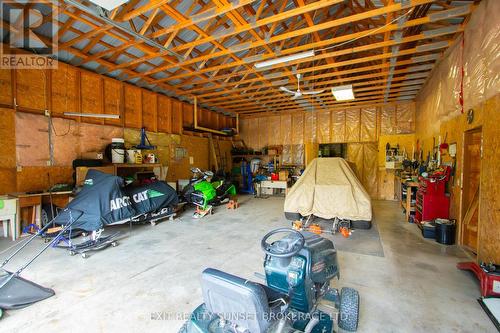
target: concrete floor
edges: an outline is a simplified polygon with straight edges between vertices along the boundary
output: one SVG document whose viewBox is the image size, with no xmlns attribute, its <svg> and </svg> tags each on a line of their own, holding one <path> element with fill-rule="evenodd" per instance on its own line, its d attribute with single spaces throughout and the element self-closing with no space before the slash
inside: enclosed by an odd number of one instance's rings
<svg viewBox="0 0 500 333">
<path fill-rule="evenodd" d="M 222 207 L 218 208 L 215 215 L 199 220 L 192 219 L 188 211 L 176 222 L 166 222 L 153 227 L 149 225 L 135 226 L 130 234 L 116 247 L 97 252 L 91 258 L 71 257 L 62 250 L 51 249 L 24 272 L 23 276 L 56 291 L 56 296 L 21 310 L 8 311 L 0 322 L 1 332 L 176 332 L 189 312 L 202 301 L 199 279 L 203 268 L 213 267 L 256 280 L 253 273 L 262 271 L 261 237 L 271 229 L 289 225 L 282 216 L 283 198 L 255 199 L 248 197 L 240 199 L 241 208 L 231 212 Z M 455 263 L 468 259 L 464 252 L 455 246 L 442 246 L 432 241 L 424 240 L 415 226 L 406 223 L 396 202 L 374 201 L 374 213 L 383 247 L 384 257 L 338 251 L 342 278 L 334 285 L 355 287 L 359 292 L 361 299 L 359 332 L 496 332 L 495 328 L 478 304 L 479 287 L 474 277 L 455 268 Z M 37 241 L 28 251 L 32 253 L 43 244 Z M 1 240 L 0 249 L 5 249 L 13 243 Z M 21 258 L 9 266 L 14 269 Z M 163 320 L 153 320 L 160 313 Z"/>
</svg>

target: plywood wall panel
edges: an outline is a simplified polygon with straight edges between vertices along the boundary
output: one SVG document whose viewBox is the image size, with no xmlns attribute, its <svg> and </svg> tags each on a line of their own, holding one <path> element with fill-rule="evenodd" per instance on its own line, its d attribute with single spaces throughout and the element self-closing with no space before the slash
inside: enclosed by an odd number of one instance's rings
<svg viewBox="0 0 500 333">
<path fill-rule="evenodd" d="M 0 108 L 0 168 L 15 168 L 16 164 L 16 154 L 15 117 L 15 113 L 13 109 Z"/>
<path fill-rule="evenodd" d="M 51 77 L 51 110 L 52 116 L 62 116 L 66 112 L 79 112 L 79 94 L 78 90 L 79 88 L 78 77 L 79 73 L 74 67 L 60 63 L 58 68 L 50 71 Z"/>
<path fill-rule="evenodd" d="M 80 123 L 69 119 L 53 118 L 52 134 L 54 157 L 54 166 L 71 166 L 74 159 L 80 158 L 80 140 L 93 140 L 87 136 L 92 133 L 84 133 L 80 134 Z"/>
<path fill-rule="evenodd" d="M 125 83 L 124 88 L 124 114 L 124 123 L 126 127 L 133 128 L 141 128 L 142 124 L 142 93 L 141 89 L 131 85 Z"/>
<path fill-rule="evenodd" d="M 248 130 L 249 134 L 247 137 L 248 141 L 247 143 L 249 147 L 251 147 L 256 150 L 260 150 L 259 140 L 258 133 L 258 118 L 252 118 L 248 120 Z"/>
<path fill-rule="evenodd" d="M 180 134 L 182 133 L 183 123 L 182 102 L 176 100 L 172 100 L 172 133 L 175 134 Z"/>
<path fill-rule="evenodd" d="M 155 132 L 157 131 L 157 96 L 155 93 L 149 92 L 145 90 L 142 90 L 142 104 L 143 102 L 142 111 L 142 123 L 144 128 L 145 126 L 147 130 Z"/>
<path fill-rule="evenodd" d="M 79 134 L 81 138 L 79 141 L 80 146 L 79 151 L 82 153 L 89 152 L 104 151 L 105 147 L 110 144 L 113 138 L 122 138 L 124 129 L 119 127 L 89 124 L 81 123 L 79 129 Z"/>
<path fill-rule="evenodd" d="M 210 128 L 212 126 L 211 123 L 211 118 L 210 111 L 209 111 L 205 109 L 198 109 L 197 114 L 197 118 L 198 124 L 199 126 L 208 127 Z M 187 120 L 188 124 L 190 121 L 191 120 Z M 184 112 L 186 112 L 185 109 Z M 190 125 L 185 125 L 188 126 Z"/>
<path fill-rule="evenodd" d="M 17 172 L 17 191 L 21 192 L 43 190 L 48 190 L 49 187 L 57 183 L 62 183 L 73 184 L 73 171 L 72 167 L 54 167 L 30 166 L 28 167 L 23 167 L 21 171 Z"/>
<path fill-rule="evenodd" d="M 177 136 L 173 136 L 172 141 L 171 150 L 174 151 L 176 147 L 187 149 L 187 156 L 178 160 L 171 158 L 171 164 L 170 162 L 167 178 L 169 180 L 174 181 L 178 179 L 187 179 L 191 178 L 190 167 L 198 167 L 203 170 L 208 170 L 209 166 L 209 149 L 208 138 L 204 138 L 182 135 L 178 139 L 178 143 L 175 143 L 176 139 L 174 138 Z M 190 157 L 192 157 L 193 164 L 190 164 Z M 174 152 L 170 155 L 174 157 Z"/>
<path fill-rule="evenodd" d="M 384 200 L 395 200 L 395 176 L 393 170 L 378 167 L 378 184 L 377 199 Z"/>
<path fill-rule="evenodd" d="M 258 130 L 259 134 L 258 136 L 259 142 L 258 147 L 263 148 L 268 146 L 269 145 L 269 141 L 268 132 L 269 134 L 268 124 L 269 124 L 266 119 L 260 118 L 258 120 Z"/>
<path fill-rule="evenodd" d="M 209 128 L 212 128 L 218 130 L 219 128 L 218 118 L 218 114 L 216 112 L 210 111 L 209 112 Z"/>
<path fill-rule="evenodd" d="M 193 128 L 194 126 L 194 110 L 193 105 L 187 103 L 183 103 L 181 102 L 183 125 L 184 128 Z"/>
<path fill-rule="evenodd" d="M 280 145 L 281 143 L 280 132 L 280 116 L 273 116 L 266 118 L 268 122 L 268 133 L 262 133 L 262 135 L 267 135 L 268 139 L 268 144 L 271 145 Z M 240 122 L 240 132 L 245 133 L 245 130 L 241 128 L 241 120 Z"/>
<path fill-rule="evenodd" d="M 14 168 L 4 168 L 0 167 L 0 195 L 16 192 L 17 190 L 17 186 L 16 169 Z"/>
<path fill-rule="evenodd" d="M 245 144 L 248 148 L 254 148 L 249 145 L 251 134 L 249 130 L 249 125 L 250 119 L 248 118 L 244 119 L 242 119 L 239 124 L 240 132 L 238 136 Z M 278 125 L 279 123 L 279 116 L 278 118 Z"/>
<path fill-rule="evenodd" d="M 15 70 L 16 80 L 16 102 L 18 107 L 30 110 L 38 111 L 42 112 L 47 109 L 46 89 L 47 85 L 47 76 L 48 74 L 46 70 L 23 69 L 21 70 Z"/>
<path fill-rule="evenodd" d="M 500 263 L 500 203 L 498 179 L 500 179 L 500 156 L 497 149 L 500 145 L 500 112 L 498 111 L 500 107 L 500 94 L 495 96 L 484 103 L 482 108 L 483 116 L 483 156 L 481 164 L 480 187 L 480 195 L 479 212 L 480 216 L 479 229 L 479 246 L 478 259 L 485 262 L 489 262 Z"/>
<path fill-rule="evenodd" d="M 122 83 L 116 80 L 106 78 L 103 83 L 104 85 L 104 113 L 110 115 L 118 115 L 121 117 L 118 119 L 105 119 L 105 125 L 111 125 L 122 126 L 124 121 L 123 110 L 123 94 L 122 96 L 123 87 Z"/>
<path fill-rule="evenodd" d="M 104 111 L 103 88 L 103 81 L 102 76 L 85 72 L 82 72 L 80 81 L 81 91 L 81 112 L 89 114 L 102 114 Z M 82 117 L 82 121 L 89 123 L 98 124 L 102 124 L 104 123 L 103 119 L 86 117 Z"/>
<path fill-rule="evenodd" d="M 17 165 L 22 166 L 47 166 L 47 163 L 50 159 L 48 137 L 48 118 L 44 116 L 30 113 L 16 112 L 15 118 L 16 126 L 15 132 L 16 144 L 16 155 Z"/>
<path fill-rule="evenodd" d="M 9 106 L 13 106 L 12 74 L 12 70 L 8 69 L 0 69 L 0 92 L 1 90 L 0 99 L 0 105 Z"/>
<path fill-rule="evenodd" d="M 158 130 L 159 132 L 168 133 L 172 133 L 172 103 L 170 98 L 163 96 L 159 95 L 158 98 L 157 122 Z"/>
</svg>

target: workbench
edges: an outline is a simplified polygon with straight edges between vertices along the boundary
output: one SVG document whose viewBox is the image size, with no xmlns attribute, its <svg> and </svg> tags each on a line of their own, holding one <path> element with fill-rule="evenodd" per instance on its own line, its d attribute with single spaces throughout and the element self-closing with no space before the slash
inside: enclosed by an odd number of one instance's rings
<svg viewBox="0 0 500 333">
<path fill-rule="evenodd" d="M 159 163 L 145 163 L 141 164 L 125 163 L 116 163 L 114 164 L 101 166 L 99 167 L 88 167 L 82 166 L 76 168 L 76 186 L 82 186 L 86 176 L 87 172 L 91 169 L 100 171 L 106 173 L 116 175 L 121 177 L 128 176 L 136 172 L 147 171 L 153 171 L 157 176 L 160 180 L 164 180 L 166 176 L 166 168 Z"/>
<path fill-rule="evenodd" d="M 410 181 L 405 180 L 398 176 L 395 176 L 395 196 L 399 201 L 401 206 L 405 211 L 405 217 L 407 222 L 409 222 L 411 213 L 416 211 L 416 204 L 414 203 L 412 204 L 413 189 L 418 189 L 420 183 L 416 182 Z M 403 193 L 406 189 L 406 196 L 403 195 Z"/>
<path fill-rule="evenodd" d="M 287 181 L 283 181 L 277 180 L 276 181 L 270 180 L 263 180 L 265 181 L 261 181 L 259 185 L 262 188 L 260 189 L 267 188 L 272 189 L 274 193 L 274 189 L 284 190 L 286 196 L 288 189 Z"/>
<path fill-rule="evenodd" d="M 15 225 L 11 224 L 10 233 L 13 241 L 21 234 L 21 210 L 24 208 L 32 208 L 31 217 L 31 221 L 28 223 L 36 225 L 40 228 L 42 227 L 41 218 L 41 213 L 42 203 L 44 202 L 44 198 L 52 196 L 52 203 L 57 206 L 65 207 L 69 201 L 69 197 L 72 191 L 60 191 L 56 192 L 27 193 L 22 192 L 9 193 L 8 196 L 17 200 L 16 216 L 15 221 Z"/>
</svg>

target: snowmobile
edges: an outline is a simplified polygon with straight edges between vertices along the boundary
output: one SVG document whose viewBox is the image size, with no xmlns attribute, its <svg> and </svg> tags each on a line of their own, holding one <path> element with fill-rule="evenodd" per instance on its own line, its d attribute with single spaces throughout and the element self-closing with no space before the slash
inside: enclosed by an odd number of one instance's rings
<svg viewBox="0 0 500 333">
<path fill-rule="evenodd" d="M 196 308 L 178 333 L 227 333 L 232 332 L 271 333 L 280 333 L 303 332 L 307 333 L 334 332 L 334 322 L 344 331 L 356 331 L 358 326 L 359 312 L 359 294 L 355 289 L 343 287 L 340 291 L 330 287 L 331 281 L 339 275 L 336 249 L 331 241 L 313 233 L 286 228 L 280 228 L 271 231 L 262 238 L 261 247 L 265 254 L 264 260 L 265 284 L 258 283 L 212 268 L 205 269 L 202 274 L 202 291 L 204 303 Z M 283 238 L 273 241 L 269 241 L 275 234 L 284 234 Z"/>
<path fill-rule="evenodd" d="M 189 203 L 193 204 L 202 210 L 205 211 L 211 208 L 211 206 L 216 206 L 229 201 L 230 196 L 236 195 L 236 190 L 235 186 L 225 179 L 220 179 L 218 180 L 214 179 L 214 173 L 210 171 L 203 171 L 198 168 L 190 168 L 193 175 L 188 185 L 182 190 L 182 197 Z"/>
<path fill-rule="evenodd" d="M 51 223 L 64 226 L 69 222 L 69 211 L 80 211 L 84 213 L 65 234 L 82 230 L 89 234 L 88 240 L 76 244 L 69 238 L 60 238 L 60 247 L 68 249 L 71 255 L 80 254 L 86 259 L 87 252 L 103 249 L 109 246 L 116 246 L 119 232 L 104 236 L 103 231 L 104 227 L 112 225 L 148 223 L 155 224 L 161 220 L 172 219 L 175 215 L 175 209 L 178 202 L 177 192 L 165 182 L 159 181 L 144 185 L 134 187 L 130 186 L 124 187 L 124 180 L 120 177 L 90 169 L 87 174 L 83 188 L 71 202 L 67 205 L 66 209 L 59 213 Z"/>
</svg>

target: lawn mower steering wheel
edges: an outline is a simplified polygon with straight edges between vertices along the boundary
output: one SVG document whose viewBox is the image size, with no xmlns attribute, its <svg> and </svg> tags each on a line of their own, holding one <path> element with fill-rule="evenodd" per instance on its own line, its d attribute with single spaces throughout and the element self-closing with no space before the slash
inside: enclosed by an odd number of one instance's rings
<svg viewBox="0 0 500 333">
<path fill-rule="evenodd" d="M 303 247 L 305 243 L 305 239 L 303 235 L 299 231 L 289 228 L 278 228 L 267 233 L 263 238 L 261 242 L 261 247 L 264 252 L 269 255 L 275 257 L 282 258 L 286 258 L 291 257 L 297 254 Z M 283 247 L 280 251 L 276 251 L 276 246 L 273 246 L 273 244 L 269 244 L 267 241 L 270 237 L 279 233 L 287 233 L 296 235 L 296 240 L 290 244 L 292 246 L 288 246 L 288 244 L 283 241 L 278 241 L 287 246 L 287 248 Z"/>
</svg>

